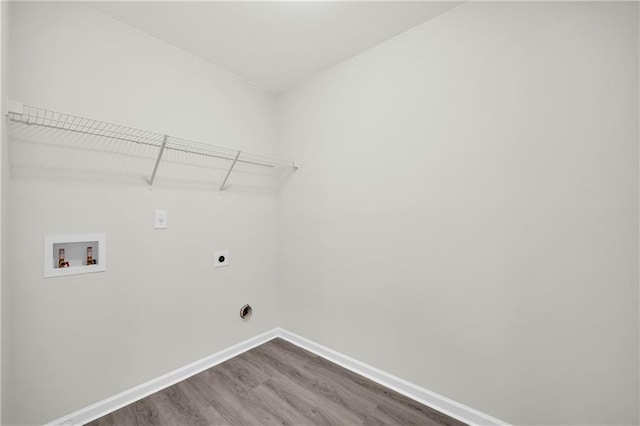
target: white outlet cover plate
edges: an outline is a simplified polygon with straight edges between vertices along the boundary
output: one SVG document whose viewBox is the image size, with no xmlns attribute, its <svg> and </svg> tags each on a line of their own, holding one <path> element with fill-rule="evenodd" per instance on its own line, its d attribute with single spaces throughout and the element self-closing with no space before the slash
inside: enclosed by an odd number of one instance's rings
<svg viewBox="0 0 640 426">
<path fill-rule="evenodd" d="M 218 268 L 219 267 L 228 266 L 229 262 L 229 254 L 228 250 L 223 250 L 225 251 L 218 251 L 214 253 L 214 267 Z M 224 257 L 224 261 L 220 261 L 220 257 Z"/>
<path fill-rule="evenodd" d="M 157 229 L 166 229 L 168 225 L 167 220 L 167 211 L 165 210 L 155 210 L 154 223 L 154 228 Z"/>
</svg>

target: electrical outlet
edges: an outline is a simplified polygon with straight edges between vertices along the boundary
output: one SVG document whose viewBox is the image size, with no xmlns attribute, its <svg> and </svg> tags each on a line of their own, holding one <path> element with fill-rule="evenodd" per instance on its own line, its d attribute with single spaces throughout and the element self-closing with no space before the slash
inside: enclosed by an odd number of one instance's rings
<svg viewBox="0 0 640 426">
<path fill-rule="evenodd" d="M 154 228 L 157 229 L 165 229 L 168 227 L 167 218 L 167 211 L 165 210 L 156 210 L 155 212 L 154 223 Z"/>
<path fill-rule="evenodd" d="M 228 250 L 223 250 L 225 251 L 218 251 L 214 253 L 214 267 L 219 267 L 228 266 L 229 262 L 229 255 Z"/>
</svg>

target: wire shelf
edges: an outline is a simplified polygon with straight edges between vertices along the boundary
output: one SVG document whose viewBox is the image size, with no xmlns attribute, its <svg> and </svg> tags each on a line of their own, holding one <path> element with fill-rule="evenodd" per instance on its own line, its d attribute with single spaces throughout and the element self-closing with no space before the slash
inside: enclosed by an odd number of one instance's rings
<svg viewBox="0 0 640 426">
<path fill-rule="evenodd" d="M 184 156 L 215 160 L 215 167 L 226 171 L 218 190 L 224 190 L 232 172 L 237 171 L 257 175 L 275 176 L 285 179 L 297 169 L 295 162 L 205 143 L 125 126 L 108 122 L 55 111 L 11 101 L 7 116 L 11 129 L 17 131 L 16 126 L 22 126 L 21 131 L 26 127 L 36 126 L 40 128 L 53 129 L 83 135 L 89 135 L 98 139 L 132 143 L 153 149 L 157 155 L 148 182 L 152 187 L 161 161 L 168 158 L 168 161 L 184 161 Z M 195 160 L 200 167 L 206 167 L 206 163 Z"/>
</svg>

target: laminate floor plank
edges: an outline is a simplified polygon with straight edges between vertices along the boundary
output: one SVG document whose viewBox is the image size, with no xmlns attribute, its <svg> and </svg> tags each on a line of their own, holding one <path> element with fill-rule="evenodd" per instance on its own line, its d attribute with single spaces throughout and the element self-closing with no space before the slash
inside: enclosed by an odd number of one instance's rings
<svg viewBox="0 0 640 426">
<path fill-rule="evenodd" d="M 132 404 L 135 416 L 135 425 L 140 426 L 150 426 L 159 425 L 163 426 L 167 424 L 162 420 L 162 419 L 157 408 L 151 399 L 147 398 L 144 398 Z"/>
<path fill-rule="evenodd" d="M 225 372 L 239 382 L 246 390 L 250 390 L 270 379 L 271 375 L 264 371 L 261 365 L 249 362 L 241 356 L 238 356 L 223 363 L 216 367 Z"/>
<path fill-rule="evenodd" d="M 247 403 L 247 394 L 243 387 L 238 383 L 221 371 L 212 368 L 192 377 L 187 380 L 198 392 L 204 398 L 218 411 L 229 424 L 240 424 L 247 425 L 260 424 L 261 415 L 254 415 L 255 410 L 251 410 Z"/>
<path fill-rule="evenodd" d="M 385 417 L 392 416 L 396 413 L 404 413 L 404 421 L 409 422 L 413 419 L 419 418 L 423 419 L 424 424 L 439 424 L 449 426 L 461 426 L 463 423 L 415 401 L 403 395 L 385 387 L 329 361 L 319 357 L 312 360 L 303 367 L 320 376 L 324 376 L 350 389 L 354 394 L 358 394 L 376 403 L 379 409 L 378 413 L 386 413 Z"/>
<path fill-rule="evenodd" d="M 161 418 L 166 424 L 173 425 L 192 425 L 196 426 L 219 425 L 224 425 L 229 423 L 220 413 L 218 413 L 188 382 L 184 381 L 149 396 L 148 398 L 156 408 Z"/>
<path fill-rule="evenodd" d="M 361 423 L 361 419 L 354 414 L 347 411 L 340 412 L 313 394 L 297 386 L 289 380 L 283 377 L 274 377 L 262 385 L 278 397 L 282 405 L 287 405 L 291 407 L 305 419 L 302 424 L 312 425 L 338 425 L 342 424 L 349 425 Z"/>
<path fill-rule="evenodd" d="M 261 384 L 249 392 L 264 405 L 269 406 L 271 410 L 276 410 L 285 425 L 305 425 L 310 424 L 309 420 L 305 414 L 287 400 L 282 398 L 281 394 L 273 389 L 269 384 Z"/>
<path fill-rule="evenodd" d="M 264 371 L 271 375 L 271 379 L 264 383 L 261 387 L 270 389 L 279 397 L 281 401 L 294 406 L 307 418 L 306 424 L 326 424 L 330 420 L 336 421 L 341 417 L 346 424 L 358 424 L 362 420 L 355 415 L 349 407 L 342 407 L 331 399 L 317 392 L 312 386 L 313 378 L 303 376 L 300 369 L 303 364 L 301 359 L 291 360 L 287 363 L 280 360 L 274 352 L 261 347 L 245 354 L 247 360 L 256 365 L 262 365 Z M 315 407 L 322 407 L 321 413 L 316 412 Z M 328 413 L 326 417 L 322 415 Z"/>
<path fill-rule="evenodd" d="M 312 361 L 304 366 L 304 369 L 316 377 L 324 377 L 327 382 L 332 383 L 335 389 L 344 389 L 344 393 L 349 396 L 354 400 L 363 400 L 370 404 L 368 409 L 364 415 L 364 420 L 371 422 L 375 418 L 384 424 L 398 424 L 398 420 L 378 409 L 379 405 L 382 403 L 388 412 L 395 413 L 394 407 L 399 406 L 398 409 L 406 411 L 405 415 L 408 420 L 414 418 L 423 418 L 426 423 L 428 420 L 428 416 L 426 416 L 409 405 L 397 401 L 393 398 L 388 397 L 390 390 L 383 387 L 374 382 L 353 373 L 334 364 L 327 365 Z M 351 374 L 357 377 L 350 377 Z M 400 398 L 404 396 L 398 394 Z M 377 416 L 373 414 L 378 412 Z"/>
<path fill-rule="evenodd" d="M 283 362 L 293 364 L 307 363 L 311 360 L 318 359 L 320 357 L 312 353 L 281 339 L 274 339 L 256 348 L 256 351 L 269 353 L 275 356 Z"/>
<path fill-rule="evenodd" d="M 326 409 L 330 409 L 334 411 L 341 412 L 345 411 L 352 412 L 359 416 L 360 420 L 365 417 L 376 408 L 376 404 L 363 397 L 360 393 L 353 391 L 342 386 L 336 380 L 329 380 L 321 374 L 319 374 L 304 368 L 317 357 L 310 358 L 304 363 L 300 362 L 296 365 L 283 363 L 277 359 L 277 354 L 260 349 L 255 352 L 255 356 L 259 356 L 262 361 L 271 367 L 284 374 L 284 377 L 294 383 L 298 387 L 315 395 L 318 400 L 319 405 L 321 400 Z"/>
<path fill-rule="evenodd" d="M 303 426 L 320 425 L 396 425 L 461 426 L 465 424 L 402 395 L 281 339 L 275 339 L 240 355 L 89 423 L 90 426 L 132 426 L 277 425 Z"/>
</svg>

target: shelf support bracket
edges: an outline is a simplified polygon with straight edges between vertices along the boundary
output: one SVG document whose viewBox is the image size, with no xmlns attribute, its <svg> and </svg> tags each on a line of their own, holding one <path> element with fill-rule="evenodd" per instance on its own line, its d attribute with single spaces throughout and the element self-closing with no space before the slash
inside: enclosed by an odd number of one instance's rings
<svg viewBox="0 0 640 426">
<path fill-rule="evenodd" d="M 221 185 L 219 189 L 219 191 L 223 191 L 226 183 L 233 169 L 236 164 L 241 153 L 241 151 L 238 151 Z"/>
<path fill-rule="evenodd" d="M 164 135 L 163 141 L 159 152 L 157 157 L 151 177 L 149 183 L 149 184 L 150 189 L 153 185 L 153 184 L 159 164 L 166 147 L 168 138 L 168 135 Z"/>
</svg>

